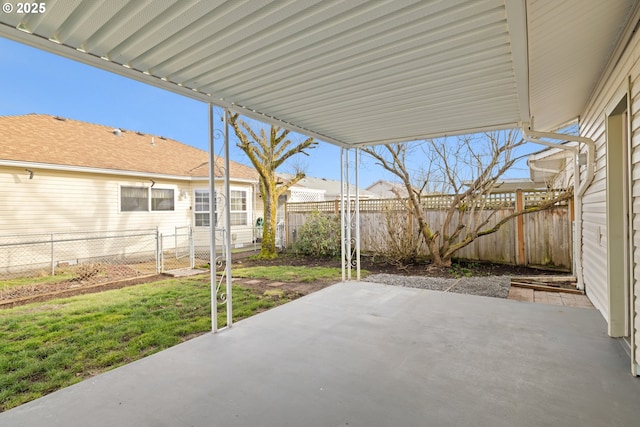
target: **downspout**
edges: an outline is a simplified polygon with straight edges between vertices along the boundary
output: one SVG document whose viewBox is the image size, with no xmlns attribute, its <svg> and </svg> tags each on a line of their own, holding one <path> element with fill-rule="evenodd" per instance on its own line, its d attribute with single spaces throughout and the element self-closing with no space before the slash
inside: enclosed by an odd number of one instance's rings
<svg viewBox="0 0 640 427">
<path fill-rule="evenodd" d="M 575 157 L 574 170 L 574 178 L 577 185 L 574 191 L 575 223 L 574 238 L 575 236 L 574 255 L 577 259 L 576 264 L 577 289 L 585 289 L 583 269 L 582 228 L 582 198 L 593 180 L 595 171 L 595 155 L 596 149 L 595 142 L 589 138 L 549 132 L 540 132 L 531 130 L 527 124 L 522 128 L 525 141 L 531 142 L 567 150 L 572 151 Z M 584 180 L 581 179 L 579 159 L 580 149 L 580 144 L 584 144 L 586 147 L 587 160 Z M 578 142 L 578 147 L 568 147 L 564 145 L 541 140 L 541 138 L 551 139 L 563 141 L 573 141 Z"/>
</svg>

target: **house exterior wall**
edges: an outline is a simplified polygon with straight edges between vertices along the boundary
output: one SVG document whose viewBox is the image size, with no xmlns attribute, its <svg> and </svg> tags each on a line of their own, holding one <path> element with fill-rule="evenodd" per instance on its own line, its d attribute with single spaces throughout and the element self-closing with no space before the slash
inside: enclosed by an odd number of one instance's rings
<svg viewBox="0 0 640 427">
<path fill-rule="evenodd" d="M 255 239 L 255 221 L 256 217 L 254 208 L 255 202 L 253 185 L 246 183 L 234 183 L 230 185 L 230 191 L 242 191 L 246 193 L 246 211 L 247 219 L 245 225 L 235 225 L 231 227 L 231 242 L 232 248 L 241 248 L 253 243 Z M 208 248 L 210 244 L 209 239 L 209 235 L 210 227 L 203 227 L 197 225 L 194 218 L 195 210 L 193 202 L 189 206 L 189 213 L 194 231 L 194 243 L 197 247 L 204 248 Z M 220 230 L 225 228 L 224 207 L 224 203 L 223 199 L 220 195 L 224 192 L 223 186 L 216 181 L 217 203 L 217 212 L 218 220 L 215 228 L 219 230 L 216 236 L 217 241 L 216 246 L 222 245 L 224 236 Z M 208 186 L 208 182 L 198 182 L 192 184 L 189 194 L 192 201 L 195 200 L 195 194 L 196 190 L 209 190 Z"/>
<path fill-rule="evenodd" d="M 144 211 L 122 212 L 120 206 L 120 187 L 150 187 L 152 183 L 149 178 L 44 169 L 34 169 L 33 179 L 29 179 L 29 174 L 24 168 L 0 166 L 0 235 L 8 235 L 65 232 L 83 232 L 148 229 L 157 227 L 159 232 L 165 235 L 175 234 L 175 228 L 194 224 L 193 205 L 195 188 L 208 188 L 207 181 L 195 182 L 188 180 L 154 178 L 154 189 L 174 189 L 174 211 Z M 232 226 L 232 239 L 236 245 L 249 244 L 253 238 L 252 216 L 253 188 L 250 183 L 234 183 L 230 188 L 247 192 L 247 226 Z M 204 227 L 199 227 L 198 236 L 203 236 L 208 246 L 208 233 L 202 233 Z M 224 227 L 224 220 L 221 216 L 218 227 Z"/>
<path fill-rule="evenodd" d="M 631 182 L 631 244 L 629 248 L 633 262 L 632 278 L 634 293 L 631 303 L 632 329 L 631 333 L 635 335 L 635 360 L 640 360 L 640 352 L 637 345 L 640 340 L 640 286 L 638 282 L 640 278 L 640 113 L 640 38 L 635 34 L 620 59 L 606 74 L 607 78 L 599 86 L 581 120 L 580 134 L 594 140 L 597 146 L 595 175 L 592 183 L 583 198 L 583 221 L 582 225 L 583 253 L 582 264 L 586 291 L 593 304 L 609 322 L 609 291 L 607 281 L 607 188 L 606 164 L 607 144 L 606 138 L 607 111 L 624 99 L 630 86 L 630 117 L 631 143 L 629 159 Z"/>
</svg>

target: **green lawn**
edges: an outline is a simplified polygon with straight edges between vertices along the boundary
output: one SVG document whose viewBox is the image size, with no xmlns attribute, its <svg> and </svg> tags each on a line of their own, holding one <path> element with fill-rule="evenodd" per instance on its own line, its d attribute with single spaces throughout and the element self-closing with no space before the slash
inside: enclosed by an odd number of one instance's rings
<svg viewBox="0 0 640 427">
<path fill-rule="evenodd" d="M 291 282 L 299 282 L 306 283 L 315 281 L 328 279 L 337 281 L 341 280 L 341 268 L 317 267 L 291 266 L 256 266 L 258 267 L 236 268 L 232 268 L 232 276 L 244 278 L 258 278 L 276 281 Z M 363 271 L 363 277 L 367 272 Z"/>
<path fill-rule="evenodd" d="M 165 280 L 121 289 L 27 305 L 0 311 L 0 411 L 6 410 L 115 367 L 128 363 L 177 344 L 196 335 L 211 331 L 209 276 Z M 233 286 L 234 321 L 288 301 L 283 295 L 258 295 L 252 290 Z M 220 307 L 218 317 L 220 326 L 225 324 L 224 307 Z"/>
</svg>

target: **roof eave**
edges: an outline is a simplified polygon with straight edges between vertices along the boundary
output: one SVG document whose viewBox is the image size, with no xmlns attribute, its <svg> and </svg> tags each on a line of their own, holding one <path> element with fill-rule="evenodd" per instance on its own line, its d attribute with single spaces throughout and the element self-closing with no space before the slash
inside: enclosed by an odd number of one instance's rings
<svg viewBox="0 0 640 427">
<path fill-rule="evenodd" d="M 136 171 L 132 171 L 113 169 L 97 168 L 78 166 L 43 163 L 24 161 L 0 160 L 0 167 L 10 167 L 57 171 L 62 172 L 87 173 L 95 174 L 151 178 L 172 180 L 185 181 L 209 181 L 209 177 L 196 177 L 185 175 L 175 175 L 152 172 Z M 254 183 L 258 181 L 244 178 L 239 178 L 229 177 L 235 182 L 241 182 Z M 216 177 L 215 180 L 224 179 L 221 177 Z"/>
</svg>

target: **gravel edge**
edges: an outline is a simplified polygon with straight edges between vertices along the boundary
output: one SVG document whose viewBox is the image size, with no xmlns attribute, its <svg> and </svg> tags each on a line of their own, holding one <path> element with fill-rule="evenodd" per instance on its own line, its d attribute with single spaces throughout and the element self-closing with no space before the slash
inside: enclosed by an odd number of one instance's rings
<svg viewBox="0 0 640 427">
<path fill-rule="evenodd" d="M 405 276 L 389 274 L 375 274 L 367 277 L 363 281 L 389 285 L 423 289 L 471 295 L 485 296 L 499 298 L 507 298 L 509 293 L 511 278 L 510 276 L 493 276 L 471 277 L 464 277 L 457 279 L 433 277 L 415 276 Z"/>
</svg>

